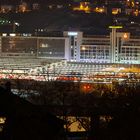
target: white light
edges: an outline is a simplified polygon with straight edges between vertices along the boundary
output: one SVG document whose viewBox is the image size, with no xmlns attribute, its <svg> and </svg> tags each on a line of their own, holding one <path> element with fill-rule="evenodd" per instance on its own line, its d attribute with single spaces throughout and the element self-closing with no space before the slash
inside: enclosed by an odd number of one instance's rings
<svg viewBox="0 0 140 140">
<path fill-rule="evenodd" d="M 77 36 L 79 34 L 76 32 L 68 32 L 68 35 L 71 36 Z"/>
<path fill-rule="evenodd" d="M 23 33 L 22 35 L 26 37 L 29 36 L 31 36 L 31 34 L 29 34 Z"/>
<path fill-rule="evenodd" d="M 15 25 L 19 26 L 19 23 L 15 22 Z"/>
<path fill-rule="evenodd" d="M 84 46 L 80 49 L 84 51 L 85 49 L 86 51 L 86 47 Z"/>
<path fill-rule="evenodd" d="M 48 46 L 48 44 L 44 44 L 42 43 L 40 47 L 43 48 L 47 48 Z"/>
<path fill-rule="evenodd" d="M 126 68 L 123 67 L 121 67 L 117 70 L 121 71 L 119 70 L 124 70 Z"/>
<path fill-rule="evenodd" d="M 13 37 L 17 35 L 15 33 L 11 33 L 11 34 L 9 35 Z"/>
<path fill-rule="evenodd" d="M 2 36 L 7 36 L 7 33 L 3 33 Z"/>
</svg>

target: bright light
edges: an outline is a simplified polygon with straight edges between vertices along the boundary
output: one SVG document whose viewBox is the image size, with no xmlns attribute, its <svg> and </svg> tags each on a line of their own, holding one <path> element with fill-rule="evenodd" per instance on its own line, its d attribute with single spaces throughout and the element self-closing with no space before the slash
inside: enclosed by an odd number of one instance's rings
<svg viewBox="0 0 140 140">
<path fill-rule="evenodd" d="M 0 117 L 0 124 L 4 124 L 6 120 L 6 118 L 4 117 Z"/>
<path fill-rule="evenodd" d="M 102 7 L 96 7 L 95 10 L 95 12 L 100 13 L 106 12 L 104 11 L 106 10 Z"/>
<path fill-rule="evenodd" d="M 48 44 L 44 44 L 42 43 L 40 47 L 43 48 L 47 48 L 48 46 Z"/>
<path fill-rule="evenodd" d="M 114 28 L 115 29 L 124 28 L 121 26 L 109 26 L 109 28 L 113 29 Z"/>
<path fill-rule="evenodd" d="M 80 49 L 84 51 L 85 50 L 86 50 L 85 46 L 84 46 Z"/>
<path fill-rule="evenodd" d="M 68 32 L 68 35 L 71 36 L 77 36 L 79 34 L 76 32 Z"/>
<path fill-rule="evenodd" d="M 17 35 L 15 33 L 11 33 L 11 34 L 9 35 L 13 37 Z"/>
<path fill-rule="evenodd" d="M 121 12 L 120 9 L 116 8 L 113 8 L 112 10 L 112 14 L 115 15 L 119 14 Z"/>
<path fill-rule="evenodd" d="M 21 35 L 28 37 L 26 36 L 31 36 L 31 34 L 29 34 L 24 33 Z"/>
<path fill-rule="evenodd" d="M 15 25 L 18 26 L 19 26 L 19 23 L 15 22 Z"/>
<path fill-rule="evenodd" d="M 124 70 L 125 68 L 124 67 L 120 67 L 119 70 L 120 72 L 120 70 Z"/>
<path fill-rule="evenodd" d="M 84 11 L 86 13 L 90 13 L 90 9 L 89 4 L 88 2 L 80 2 L 80 6 L 78 7 L 74 7 L 73 10 Z"/>
<path fill-rule="evenodd" d="M 131 21 L 131 24 L 134 24 L 134 21 Z"/>
<path fill-rule="evenodd" d="M 128 37 L 127 33 L 124 33 L 123 38 L 125 39 L 129 38 Z"/>
<path fill-rule="evenodd" d="M 7 33 L 3 33 L 2 36 L 7 36 Z"/>
<path fill-rule="evenodd" d="M 84 7 L 81 3 L 80 5 L 80 10 L 83 10 L 84 8 Z"/>
</svg>

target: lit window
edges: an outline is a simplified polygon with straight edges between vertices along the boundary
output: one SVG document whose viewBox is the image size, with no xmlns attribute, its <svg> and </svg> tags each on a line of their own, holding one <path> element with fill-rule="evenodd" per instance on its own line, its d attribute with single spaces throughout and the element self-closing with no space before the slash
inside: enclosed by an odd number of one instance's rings
<svg viewBox="0 0 140 140">
<path fill-rule="evenodd" d="M 6 117 L 0 117 L 0 124 L 5 124 L 6 120 Z"/>
<path fill-rule="evenodd" d="M 127 33 L 124 33 L 123 38 L 125 39 L 129 38 L 128 37 Z"/>
<path fill-rule="evenodd" d="M 82 46 L 81 50 L 84 50 L 82 51 L 86 50 L 86 47 L 85 46 Z"/>
</svg>

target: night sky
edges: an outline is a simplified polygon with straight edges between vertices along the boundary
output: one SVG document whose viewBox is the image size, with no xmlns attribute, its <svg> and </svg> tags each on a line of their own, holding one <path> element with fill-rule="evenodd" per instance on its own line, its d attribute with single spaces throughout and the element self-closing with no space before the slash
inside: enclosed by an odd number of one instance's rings
<svg viewBox="0 0 140 140">
<path fill-rule="evenodd" d="M 0 0 L 0 4 L 19 4 L 21 2 L 33 3 L 36 2 L 44 4 L 47 3 L 51 3 L 49 2 L 53 3 L 54 1 L 54 3 L 58 2 L 61 3 L 59 2 L 65 3 L 66 2 L 70 2 L 70 0 Z"/>
</svg>

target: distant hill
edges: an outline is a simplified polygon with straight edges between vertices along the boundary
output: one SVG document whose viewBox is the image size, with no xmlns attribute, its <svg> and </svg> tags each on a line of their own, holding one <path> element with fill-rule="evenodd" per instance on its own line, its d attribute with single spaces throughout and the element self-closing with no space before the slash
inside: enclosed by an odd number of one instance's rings
<svg viewBox="0 0 140 140">
<path fill-rule="evenodd" d="M 73 12 L 69 10 L 63 9 L 57 9 L 55 10 L 49 10 L 35 11 L 27 13 L 21 13 L 13 14 L 15 13 L 10 13 L 6 15 L 2 15 L 0 16 L 4 16 L 12 20 L 18 21 L 20 24 L 21 25 L 17 28 L 19 32 L 34 32 L 36 28 L 37 29 L 46 29 L 46 31 L 56 31 L 73 30 L 79 30 L 83 31 L 100 33 L 101 32 L 105 32 L 105 31 L 108 27 L 108 26 L 112 24 L 112 17 L 108 16 L 109 15 L 92 13 L 87 14 L 82 12 Z"/>
</svg>

